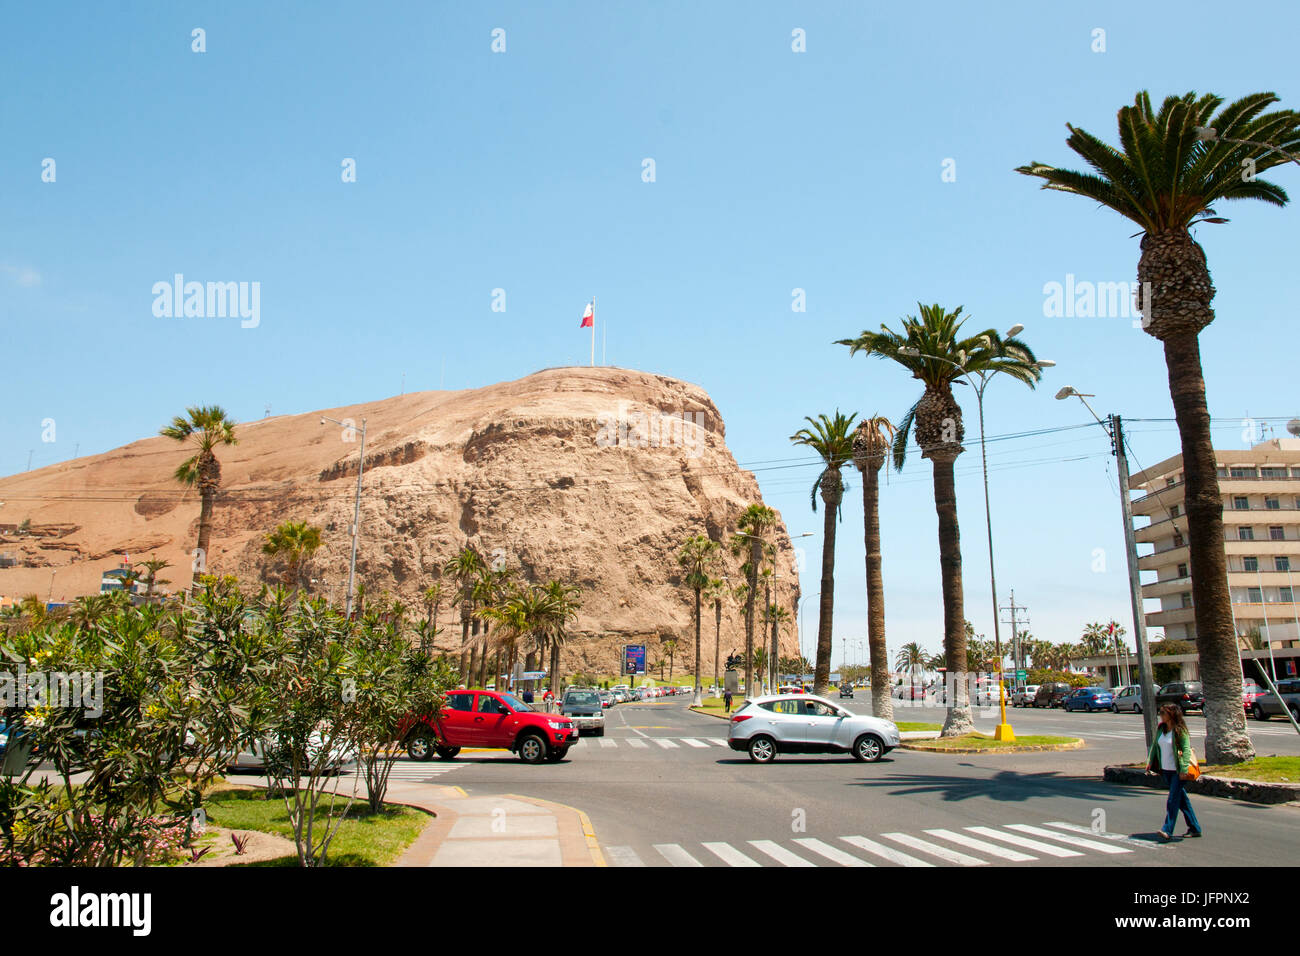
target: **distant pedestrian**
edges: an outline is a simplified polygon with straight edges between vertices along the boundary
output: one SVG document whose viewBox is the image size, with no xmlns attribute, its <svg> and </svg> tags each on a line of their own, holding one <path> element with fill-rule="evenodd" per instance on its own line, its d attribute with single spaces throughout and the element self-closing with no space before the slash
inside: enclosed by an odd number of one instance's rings
<svg viewBox="0 0 1300 956">
<path fill-rule="evenodd" d="M 528 688 L 523 691 L 522 699 L 526 703 L 531 705 L 534 701 L 534 694 L 532 689 Z"/>
<path fill-rule="evenodd" d="M 1164 776 L 1168 789 L 1165 821 L 1160 831 L 1160 838 L 1167 842 L 1173 838 L 1178 815 L 1181 810 L 1188 827 L 1184 837 L 1202 837 L 1202 831 L 1184 787 L 1184 781 L 1195 779 L 1201 774 L 1191 746 L 1190 734 L 1180 707 L 1175 704 L 1165 704 L 1159 709 L 1160 721 L 1155 739 L 1149 753 L 1148 772 L 1159 772 Z"/>
<path fill-rule="evenodd" d="M 731 689 L 724 690 L 724 711 L 726 714 L 730 714 L 732 705 L 733 695 Z"/>
</svg>

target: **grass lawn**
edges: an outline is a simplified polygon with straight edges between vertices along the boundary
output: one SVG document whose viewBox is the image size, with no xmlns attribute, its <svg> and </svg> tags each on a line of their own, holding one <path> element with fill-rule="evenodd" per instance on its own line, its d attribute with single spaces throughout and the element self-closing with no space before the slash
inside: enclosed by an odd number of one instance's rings
<svg viewBox="0 0 1300 956">
<path fill-rule="evenodd" d="M 1300 757 L 1290 756 L 1270 756 L 1254 758 L 1241 764 L 1202 767 L 1203 772 L 1218 776 L 1266 782 L 1279 782 L 1300 783 Z"/>
<path fill-rule="evenodd" d="M 900 732 L 918 732 L 939 731 L 942 729 L 942 725 L 938 723 L 910 722 L 895 722 Z"/>
<path fill-rule="evenodd" d="M 378 814 L 371 814 L 365 799 L 353 803 L 331 843 L 327 860 L 331 866 L 390 866 L 422 831 L 431 817 L 426 812 L 405 806 L 387 806 Z M 276 795 L 268 800 L 263 789 L 226 787 L 216 788 L 205 796 L 204 807 L 211 824 L 230 829 L 255 830 L 282 836 L 292 841 L 293 835 L 282 796 Z M 251 865 L 276 866 L 298 866 L 295 855 Z"/>
<path fill-rule="evenodd" d="M 921 745 L 928 749 L 968 749 L 991 750 L 1014 750 L 1018 748 L 1068 744 L 1076 742 L 1077 738 L 1059 736 L 1037 735 L 1017 735 L 1015 742 L 1000 741 L 986 735 L 975 733 L 963 736 L 913 742 Z"/>
</svg>

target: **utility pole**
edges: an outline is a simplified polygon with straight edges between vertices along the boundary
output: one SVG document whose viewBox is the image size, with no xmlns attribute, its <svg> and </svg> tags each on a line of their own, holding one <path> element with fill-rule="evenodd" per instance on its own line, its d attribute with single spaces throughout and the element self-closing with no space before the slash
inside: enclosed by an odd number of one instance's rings
<svg viewBox="0 0 1300 956">
<path fill-rule="evenodd" d="M 1023 605 L 1017 605 L 1014 598 L 1014 589 L 1010 590 L 1010 605 L 1003 606 L 1001 610 L 1008 611 L 1010 615 L 1010 620 L 1003 623 L 1010 623 L 1012 630 L 1012 644 L 1013 668 L 1019 670 L 1023 665 L 1024 656 L 1019 637 L 1018 627 L 1020 623 L 1029 624 L 1027 615 L 1022 619 L 1017 617 L 1018 612 L 1027 612 L 1027 607 Z M 1020 682 L 1016 681 L 1018 687 Z"/>
<path fill-rule="evenodd" d="M 1120 416 L 1112 414 L 1108 417 L 1114 453 L 1117 465 L 1132 609 L 1135 641 L 1137 651 L 1146 744 L 1149 750 L 1155 738 L 1157 718 L 1152 664 L 1147 643 L 1138 560 L 1129 492 L 1129 474 Z"/>
</svg>

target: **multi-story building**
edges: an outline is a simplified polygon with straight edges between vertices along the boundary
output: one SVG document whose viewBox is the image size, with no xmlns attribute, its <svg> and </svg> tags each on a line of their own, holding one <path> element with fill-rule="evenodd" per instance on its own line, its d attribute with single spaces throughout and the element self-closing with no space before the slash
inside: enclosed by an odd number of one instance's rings
<svg viewBox="0 0 1300 956">
<path fill-rule="evenodd" d="M 1244 650 L 1251 647 L 1250 635 L 1258 634 L 1261 648 L 1286 649 L 1300 648 L 1300 561 L 1300 438 L 1268 440 L 1245 450 L 1215 450 L 1222 498 L 1229 585 L 1235 628 Z M 1131 477 L 1132 493 L 1146 492 L 1132 501 L 1137 542 L 1153 549 L 1138 560 L 1144 575 L 1143 598 L 1161 602 L 1159 611 L 1146 610 L 1147 629 L 1160 627 L 1168 638 L 1195 640 L 1181 453 Z M 1150 522 L 1138 528 L 1143 516 Z M 1283 656 L 1294 660 L 1294 651 Z"/>
</svg>

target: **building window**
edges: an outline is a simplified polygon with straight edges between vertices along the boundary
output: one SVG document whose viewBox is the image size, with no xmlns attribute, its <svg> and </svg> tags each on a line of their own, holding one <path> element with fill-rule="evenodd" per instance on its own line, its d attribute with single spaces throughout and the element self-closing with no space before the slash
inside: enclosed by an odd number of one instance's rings
<svg viewBox="0 0 1300 956">
<path fill-rule="evenodd" d="M 1170 514 L 1172 518 L 1177 518 L 1180 514 L 1180 506 L 1175 504 L 1171 506 L 1170 510 Z"/>
<path fill-rule="evenodd" d="M 1167 477 L 1166 480 L 1166 487 L 1173 487 L 1176 483 L 1176 479 L 1173 477 Z"/>
<path fill-rule="evenodd" d="M 1180 595 L 1181 599 L 1182 608 L 1192 608 L 1192 595 L 1188 592 L 1184 592 Z"/>
<path fill-rule="evenodd" d="M 1258 570 L 1258 558 L 1254 556 L 1243 557 L 1243 570 L 1247 572 L 1254 572 Z"/>
<path fill-rule="evenodd" d="M 1260 468 L 1261 477 L 1268 478 L 1286 478 L 1288 473 L 1286 467 L 1270 467 L 1266 466 Z"/>
<path fill-rule="evenodd" d="M 1235 496 L 1233 499 L 1233 506 L 1234 510 L 1249 510 L 1249 504 L 1247 496 Z"/>
<path fill-rule="evenodd" d="M 1289 586 L 1279 587 L 1279 600 L 1283 603 L 1293 603 L 1293 597 L 1292 588 Z"/>
<path fill-rule="evenodd" d="M 1177 577 L 1181 578 L 1188 577 L 1188 565 L 1185 563 L 1180 563 L 1177 567 Z"/>
<path fill-rule="evenodd" d="M 1268 510 L 1280 510 L 1280 500 L 1275 497 L 1265 497 L 1265 508 Z"/>
<path fill-rule="evenodd" d="M 1263 603 L 1262 598 L 1262 592 L 1260 588 L 1252 587 L 1248 589 L 1248 603 Z"/>
<path fill-rule="evenodd" d="M 1270 540 L 1279 541 L 1285 540 L 1285 534 L 1282 526 L 1269 526 L 1269 536 Z"/>
<path fill-rule="evenodd" d="M 1230 478 L 1257 478 L 1257 470 L 1252 466 L 1230 467 Z"/>
<path fill-rule="evenodd" d="M 1247 526 L 1238 527 L 1238 540 L 1243 541 L 1254 541 L 1254 531 L 1253 527 Z"/>
<path fill-rule="evenodd" d="M 1173 546 L 1176 548 L 1184 546 L 1185 542 L 1183 536 L 1179 531 L 1175 531 L 1174 538 L 1174 542 Z"/>
<path fill-rule="evenodd" d="M 1275 571 L 1284 572 L 1290 570 L 1289 561 L 1289 557 L 1285 556 L 1275 556 L 1274 561 Z"/>
</svg>

